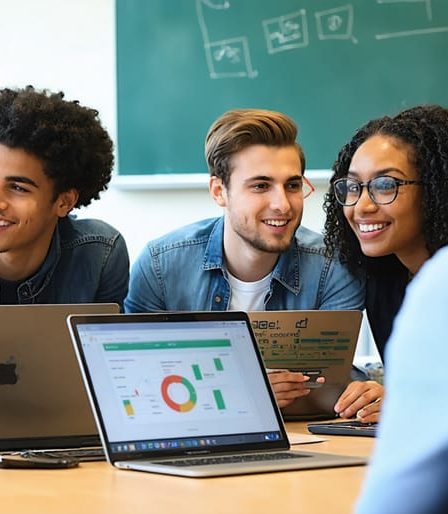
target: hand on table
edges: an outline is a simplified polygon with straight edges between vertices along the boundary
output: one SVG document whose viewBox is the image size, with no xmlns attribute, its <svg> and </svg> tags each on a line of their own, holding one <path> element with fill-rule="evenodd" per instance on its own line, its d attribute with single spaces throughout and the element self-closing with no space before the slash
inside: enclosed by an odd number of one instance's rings
<svg viewBox="0 0 448 514">
<path fill-rule="evenodd" d="M 376 381 L 354 381 L 349 384 L 336 403 L 334 408 L 336 413 L 341 417 L 346 418 L 351 418 L 355 416 L 360 421 L 365 423 L 370 422 L 378 422 L 379 418 L 382 401 L 384 397 L 384 387 Z"/>
</svg>

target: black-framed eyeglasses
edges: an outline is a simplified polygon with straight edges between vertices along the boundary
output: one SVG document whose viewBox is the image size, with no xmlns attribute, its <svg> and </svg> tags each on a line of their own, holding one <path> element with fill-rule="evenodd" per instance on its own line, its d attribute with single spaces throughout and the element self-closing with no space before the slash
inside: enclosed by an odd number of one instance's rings
<svg viewBox="0 0 448 514">
<path fill-rule="evenodd" d="M 366 182 L 361 182 L 355 179 L 346 177 L 338 179 L 333 183 L 333 188 L 337 202 L 344 206 L 354 206 L 358 201 L 362 194 L 363 188 L 366 187 L 370 198 L 375 204 L 382 205 L 386 205 L 391 203 L 396 199 L 398 192 L 400 186 L 409 185 L 420 185 L 424 182 L 416 180 L 405 180 L 385 175 L 383 176 L 378 176 Z"/>
</svg>

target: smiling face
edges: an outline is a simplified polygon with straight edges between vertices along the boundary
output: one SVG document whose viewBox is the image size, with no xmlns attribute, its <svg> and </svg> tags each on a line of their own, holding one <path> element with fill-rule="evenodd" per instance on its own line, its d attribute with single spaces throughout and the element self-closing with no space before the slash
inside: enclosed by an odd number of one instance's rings
<svg viewBox="0 0 448 514">
<path fill-rule="evenodd" d="M 360 243 L 362 252 L 369 257 L 376 257 L 395 254 L 400 260 L 414 274 L 428 257 L 422 230 L 422 210 L 421 187 L 417 185 L 406 185 L 399 187 L 396 199 L 388 205 L 377 205 L 370 199 L 366 187 L 363 188 L 362 194 L 356 205 L 351 207 L 344 207 L 344 214 Z M 394 138 L 381 135 L 375 135 L 364 142 L 357 150 L 353 156 L 347 176 L 363 182 L 367 182 L 377 176 L 384 175 L 406 180 L 420 180 L 419 176 L 411 161 L 412 149 Z"/>
<path fill-rule="evenodd" d="M 39 267 L 46 255 L 58 218 L 66 215 L 73 206 L 72 202 L 77 197 L 75 192 L 61 193 L 55 200 L 53 182 L 45 175 L 42 162 L 36 157 L 20 149 L 12 149 L 0 143 L 0 277 L 9 280 L 18 280 L 27 277 Z"/>
<path fill-rule="evenodd" d="M 261 254 L 274 254 L 274 258 L 287 249 L 301 220 L 303 207 L 302 180 L 302 170 L 298 150 L 295 146 L 277 147 L 270 147 L 262 145 L 253 145 L 232 156 L 230 181 L 228 189 L 223 185 L 221 180 L 212 176 L 211 187 L 212 194 L 219 205 L 225 208 L 225 227 L 224 238 L 226 255 L 242 255 L 246 251 Z"/>
</svg>

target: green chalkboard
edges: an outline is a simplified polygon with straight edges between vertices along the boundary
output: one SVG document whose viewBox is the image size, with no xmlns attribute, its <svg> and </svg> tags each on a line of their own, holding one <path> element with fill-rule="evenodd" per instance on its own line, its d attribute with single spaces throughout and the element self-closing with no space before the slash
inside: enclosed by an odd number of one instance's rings
<svg viewBox="0 0 448 514">
<path fill-rule="evenodd" d="M 420 103 L 437 103 L 448 106 L 448 0 L 353 0 L 349 3 L 335 0 L 116 0 L 118 137 L 119 173 L 125 175 L 185 173 L 206 172 L 202 145 L 208 126 L 227 109 L 253 107 L 283 111 L 295 119 L 300 128 L 299 140 L 303 144 L 307 158 L 307 168 L 328 170 L 341 146 L 357 127 L 369 119 Z"/>
</svg>

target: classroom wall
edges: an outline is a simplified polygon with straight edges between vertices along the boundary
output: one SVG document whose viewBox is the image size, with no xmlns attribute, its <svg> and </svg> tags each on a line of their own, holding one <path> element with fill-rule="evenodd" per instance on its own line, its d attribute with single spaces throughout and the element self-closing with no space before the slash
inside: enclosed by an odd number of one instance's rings
<svg viewBox="0 0 448 514">
<path fill-rule="evenodd" d="M 0 33 L 1 61 L 0 86 L 23 86 L 30 84 L 55 90 L 63 90 L 69 99 L 79 99 L 82 103 L 98 108 L 102 121 L 115 141 L 116 134 L 115 30 L 114 0 L 4 0 L 0 0 Z M 157 237 L 181 225 L 203 218 L 220 214 L 220 209 L 211 201 L 205 184 L 200 188 L 190 189 L 124 190 L 111 186 L 101 199 L 86 209 L 79 211 L 79 215 L 97 217 L 107 221 L 119 229 L 126 238 L 132 261 L 148 239 Z M 322 203 L 323 186 L 307 201 L 303 224 L 320 231 L 323 222 Z"/>
<path fill-rule="evenodd" d="M 81 103 L 94 107 L 99 111 L 102 122 L 116 142 L 115 24 L 114 13 L 114 0 L 13 0 L 0 0 L 0 36 L 1 60 L 0 87 L 22 87 L 32 83 L 36 87 L 65 91 L 67 99 L 78 99 Z M 97 217 L 109 222 L 121 231 L 127 242 L 132 262 L 146 242 L 184 224 L 200 219 L 220 214 L 220 209 L 210 200 L 205 183 L 201 187 L 182 189 L 152 189 L 123 190 L 112 184 L 99 201 L 77 213 L 82 217 Z M 316 192 L 306 200 L 303 224 L 317 231 L 321 230 L 324 220 L 322 201 L 327 185 L 325 180 L 316 182 Z M 368 339 L 364 341 L 359 353 L 370 353 Z"/>
</svg>

